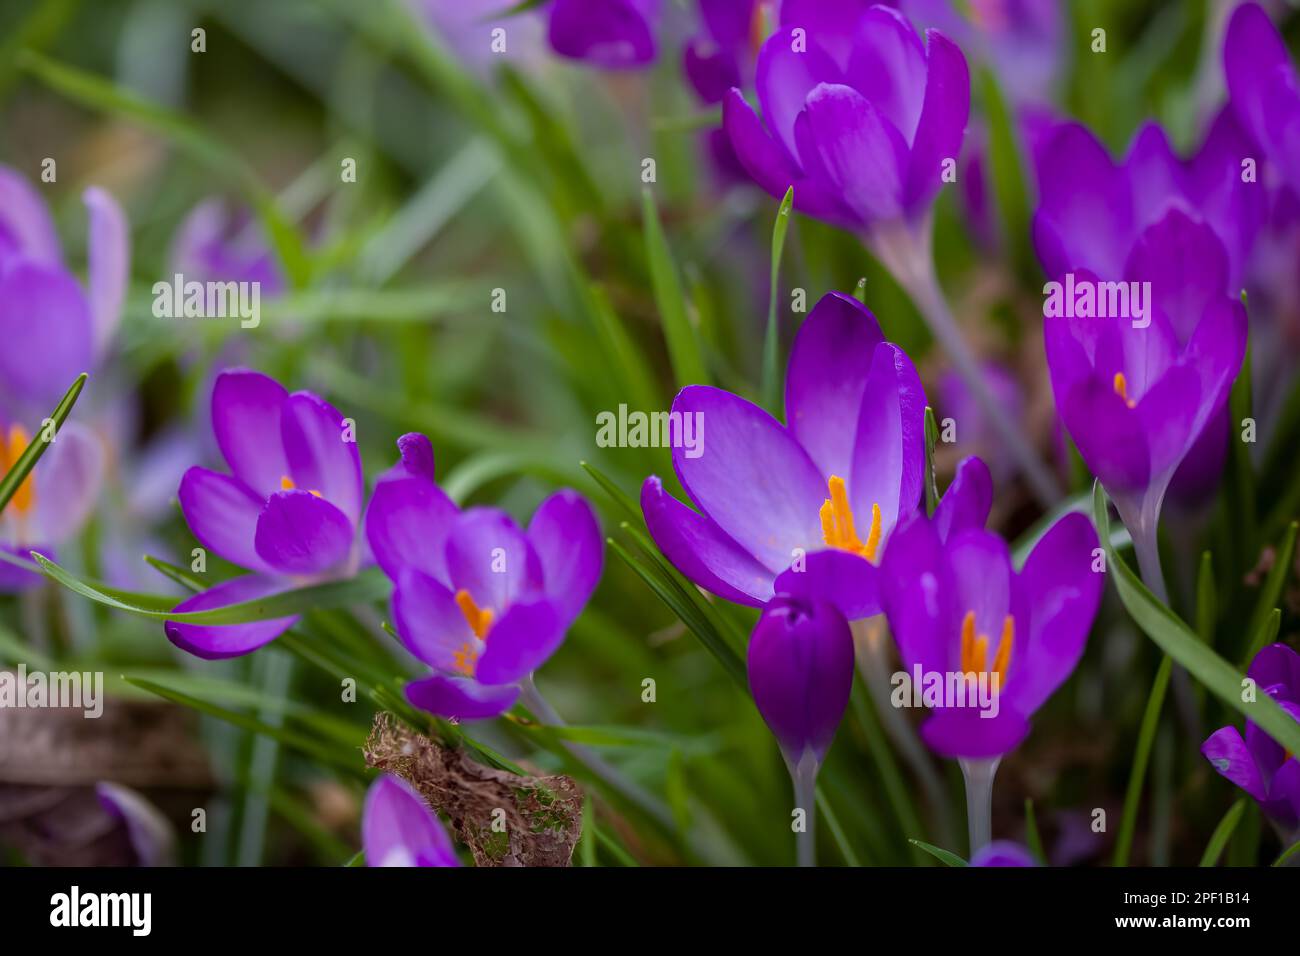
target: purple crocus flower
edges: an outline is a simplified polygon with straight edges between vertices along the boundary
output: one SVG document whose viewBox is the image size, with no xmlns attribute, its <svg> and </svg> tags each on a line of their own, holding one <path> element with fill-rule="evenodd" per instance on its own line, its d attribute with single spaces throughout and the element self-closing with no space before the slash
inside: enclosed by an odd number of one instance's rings
<svg viewBox="0 0 1300 956">
<path fill-rule="evenodd" d="M 521 684 L 557 650 L 597 584 L 603 563 L 601 533 L 592 509 L 583 497 L 567 489 L 552 495 L 539 506 L 526 532 L 499 508 L 475 507 L 461 511 L 435 483 L 433 450 L 427 436 L 409 433 L 399 440 L 400 461 L 377 482 L 365 519 L 367 540 L 378 564 L 396 584 L 392 605 L 395 629 L 403 645 L 435 672 L 406 686 L 407 697 L 414 705 L 444 717 L 471 720 L 493 717 L 509 708 L 520 694 Z"/>
<path fill-rule="evenodd" d="M 683 54 L 684 73 L 700 101 L 709 105 L 721 104 L 731 88 L 748 89 L 754 80 L 755 57 L 764 23 L 766 4 L 761 0 L 699 0 L 698 6 L 701 29 L 688 43 Z M 727 133 L 722 129 L 711 129 L 706 134 L 707 149 L 723 182 L 750 180 L 731 146 Z"/>
<path fill-rule="evenodd" d="M 1223 58 L 1226 81 L 1236 115 L 1270 162 L 1276 166 L 1285 181 L 1300 190 L 1300 82 L 1281 35 L 1262 8 L 1255 3 L 1244 3 L 1233 12 L 1224 41 Z"/>
<path fill-rule="evenodd" d="M 42 197 L 14 170 L 0 166 L 0 338 L 6 345 L 0 352 L 0 403 L 22 421 L 38 420 L 49 412 L 80 373 L 92 370 L 104 352 L 120 320 L 128 276 L 129 238 L 125 214 L 110 194 L 95 186 L 82 193 L 88 216 L 88 280 L 84 288 L 65 265 L 52 220 Z"/>
<path fill-rule="evenodd" d="M 887 617 L 909 676 L 919 670 L 925 681 L 938 674 L 946 686 L 948 675 L 987 676 L 992 706 L 985 707 L 968 697 L 963 701 L 942 699 L 921 727 L 921 737 L 937 754 L 976 761 L 997 758 L 1015 748 L 1029 732 L 1029 718 L 1071 673 L 1081 657 L 1100 600 L 1103 578 L 1091 568 L 1098 538 L 1089 520 L 1079 513 L 1070 513 L 1058 520 L 1040 540 L 1017 573 L 1003 538 L 985 530 L 968 528 L 942 539 L 934 523 L 920 514 L 896 530 L 881 567 L 881 591 Z"/>
<path fill-rule="evenodd" d="M 391 774 L 383 774 L 376 779 L 367 792 L 363 812 L 362 826 L 363 848 L 367 865 L 373 867 L 455 867 L 460 865 L 451 840 L 442 824 L 417 791 L 403 779 Z"/>
<path fill-rule="evenodd" d="M 886 342 L 873 315 L 852 296 L 830 292 L 817 303 L 796 336 L 787 370 L 785 427 L 760 408 L 729 392 L 706 386 L 688 386 L 675 397 L 672 414 L 695 415 L 706 427 L 697 457 L 676 446 L 672 452 L 675 473 L 699 511 L 693 511 L 665 492 L 660 479 L 651 475 L 643 484 L 641 503 L 650 533 L 667 558 L 697 585 L 729 601 L 761 607 L 779 592 L 830 601 L 851 621 L 879 613 L 875 568 L 895 523 L 915 510 L 922 490 L 924 390 L 909 359 L 900 348 Z"/>
<path fill-rule="evenodd" d="M 968 865 L 974 867 L 1037 867 L 1039 864 L 1025 847 L 1011 841 L 994 841 L 979 849 L 972 857 Z"/>
<path fill-rule="evenodd" d="M 764 43 L 757 62 L 756 90 L 763 117 L 762 121 L 735 88 L 724 99 L 723 124 L 738 158 L 759 185 L 778 198 L 792 185 L 796 209 L 834 224 L 863 232 L 922 219 L 942 183 L 942 164 L 958 156 L 969 112 L 969 73 L 962 52 L 938 31 L 926 31 L 926 46 L 901 13 L 885 6 L 810 0 L 787 0 L 781 6 L 779 30 Z"/>
<path fill-rule="evenodd" d="M 135 865 L 146 867 L 170 866 L 176 864 L 176 836 L 170 821 L 146 798 L 135 790 L 110 782 L 99 782 L 95 788 L 100 804 L 104 810 L 123 824 L 135 858 Z"/>
<path fill-rule="evenodd" d="M 763 611 L 753 631 L 748 648 L 749 683 L 757 708 L 773 733 L 792 772 L 807 758 L 819 766 L 824 760 L 849 700 L 853 680 L 854 650 L 848 623 L 832 604 L 777 595 Z"/>
<path fill-rule="evenodd" d="M 178 494 L 182 512 L 192 532 L 204 547 L 253 573 L 224 582 L 186 600 L 174 609 L 179 612 L 207 610 L 251 600 L 294 587 L 352 574 L 359 563 L 358 528 L 365 499 L 360 456 L 349 425 L 334 407 L 310 391 L 290 393 L 276 381 L 254 370 L 225 370 L 216 379 L 211 402 L 214 437 L 230 470 L 229 475 L 194 466 L 184 474 Z M 209 660 L 237 656 L 256 650 L 295 624 L 296 616 L 234 625 L 213 626 L 166 622 L 168 640 L 195 655 Z"/>
<path fill-rule="evenodd" d="M 554 0 L 549 12 L 548 38 L 553 49 L 562 56 L 587 62 L 606 69 L 621 69 L 642 67 L 653 62 L 657 54 L 655 31 L 660 11 L 660 0 Z"/>
<path fill-rule="evenodd" d="M 33 550 L 52 560 L 56 559 L 56 548 L 77 534 L 95 508 L 101 488 L 104 469 L 104 450 L 94 432 L 74 422 L 66 422 L 58 432 L 52 444 L 9 502 L 0 516 L 0 550 L 27 560 Z M 0 474 L 7 472 L 26 449 L 32 438 L 21 424 L 6 424 L 0 418 Z M 40 586 L 45 580 L 43 574 L 0 561 L 0 593 L 14 592 Z"/>
<path fill-rule="evenodd" d="M 1266 815 L 1276 822 L 1286 839 L 1293 841 L 1300 832 L 1300 759 L 1288 752 L 1251 721 L 1247 721 L 1245 739 L 1234 726 L 1223 727 L 1210 736 L 1201 747 L 1201 751 L 1219 773 L 1250 795 Z M 1278 643 L 1264 648 L 1256 655 L 1247 672 L 1259 690 L 1273 698 L 1294 719 L 1300 722 L 1300 655 L 1285 645 Z"/>
<path fill-rule="evenodd" d="M 186 281 L 257 282 L 262 296 L 277 296 L 285 289 L 285 280 L 275 254 L 268 245 L 260 227 L 247 210 L 234 210 L 220 199 L 208 199 L 195 206 L 178 228 L 171 253 L 171 264 L 174 271 L 183 275 Z"/>
</svg>

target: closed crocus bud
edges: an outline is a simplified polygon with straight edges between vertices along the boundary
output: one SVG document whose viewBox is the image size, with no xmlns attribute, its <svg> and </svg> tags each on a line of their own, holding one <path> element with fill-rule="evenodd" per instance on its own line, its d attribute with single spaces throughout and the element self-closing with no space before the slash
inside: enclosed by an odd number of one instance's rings
<svg viewBox="0 0 1300 956">
<path fill-rule="evenodd" d="M 751 692 L 762 716 L 776 738 L 792 770 L 810 755 L 818 766 L 824 759 L 849 700 L 853 678 L 854 650 L 848 622 L 833 605 L 823 601 L 806 601 L 778 595 L 764 610 L 752 634 L 748 651 L 748 669 Z"/>
</svg>

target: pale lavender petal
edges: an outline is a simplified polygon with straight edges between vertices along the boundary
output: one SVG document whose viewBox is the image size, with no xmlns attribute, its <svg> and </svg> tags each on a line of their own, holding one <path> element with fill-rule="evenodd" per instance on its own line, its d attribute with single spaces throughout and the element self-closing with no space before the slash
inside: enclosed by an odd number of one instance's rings
<svg viewBox="0 0 1300 956">
<path fill-rule="evenodd" d="M 95 509 L 102 488 L 105 468 L 105 453 L 98 436 L 89 428 L 76 422 L 67 422 L 58 431 L 53 442 L 34 470 L 35 520 L 41 542 L 53 545 L 62 544 L 80 531 Z"/>
<path fill-rule="evenodd" d="M 542 592 L 544 572 L 537 555 L 527 538 L 509 515 L 499 509 L 478 507 L 469 509 L 457 517 L 447 538 L 446 551 L 448 574 L 454 591 L 466 590 L 479 608 L 492 610 L 499 617 L 515 599 Z"/>
<path fill-rule="evenodd" d="M 911 145 L 905 181 L 904 201 L 909 211 L 914 212 L 928 202 L 942 186 L 943 163 L 959 156 L 969 114 L 970 98 L 970 82 L 968 66 L 960 50 L 942 34 L 930 29 L 927 33 L 927 76 L 923 109 Z"/>
<path fill-rule="evenodd" d="M 88 287 L 97 354 L 102 355 L 113 337 L 120 321 L 129 277 L 130 247 L 129 229 L 124 212 L 110 193 L 97 187 L 91 187 L 82 194 L 89 214 L 88 249 Z"/>
<path fill-rule="evenodd" d="M 363 845 L 367 866 L 374 867 L 406 866 L 423 867 L 452 867 L 460 865 L 451 841 L 441 823 L 425 801 L 408 783 L 395 775 L 383 774 L 374 781 L 367 793 L 362 816 Z"/>
<path fill-rule="evenodd" d="M 46 267 L 57 268 L 62 267 L 62 257 L 56 229 L 44 200 L 25 177 L 9 167 L 0 166 L 0 253 L 9 247 L 12 253 L 16 253 Z"/>
</svg>

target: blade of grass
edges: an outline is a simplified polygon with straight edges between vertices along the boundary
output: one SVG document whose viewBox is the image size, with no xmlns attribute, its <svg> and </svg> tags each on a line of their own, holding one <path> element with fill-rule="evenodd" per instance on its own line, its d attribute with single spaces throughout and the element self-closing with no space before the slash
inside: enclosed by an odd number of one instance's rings
<svg viewBox="0 0 1300 956">
<path fill-rule="evenodd" d="M 1034 804 L 1032 798 L 1025 798 L 1025 821 L 1026 839 L 1029 850 L 1040 866 L 1047 866 L 1048 862 L 1037 825 Z"/>
<path fill-rule="evenodd" d="M 940 497 L 938 489 L 934 460 L 934 452 L 938 437 L 937 424 L 933 410 L 930 406 L 926 406 L 924 414 L 925 464 L 925 495 L 927 516 L 933 516 Z"/>
<path fill-rule="evenodd" d="M 1197 576 L 1196 605 L 1196 632 L 1201 641 L 1208 646 L 1213 646 L 1215 626 L 1217 615 L 1217 597 L 1215 587 L 1212 552 L 1205 550 L 1202 555 Z"/>
<path fill-rule="evenodd" d="M 1275 555 L 1273 566 L 1268 573 L 1245 632 L 1249 640 L 1239 663 L 1241 669 L 1246 669 L 1256 653 L 1269 639 L 1265 636 L 1269 628 L 1269 619 L 1277 613 L 1276 609 L 1286 582 L 1291 575 L 1297 540 L 1298 523 L 1292 520 Z"/>
<path fill-rule="evenodd" d="M 909 838 L 908 842 L 934 857 L 950 867 L 965 867 L 969 865 L 966 860 L 949 851 L 917 839 Z"/>
<path fill-rule="evenodd" d="M 781 418 L 782 408 L 780 373 L 780 343 L 778 313 L 779 281 L 780 268 L 786 236 L 790 222 L 794 191 L 792 185 L 787 191 L 778 209 L 772 235 L 769 295 L 769 305 L 762 360 L 761 386 L 764 407 L 776 417 Z"/>
<path fill-rule="evenodd" d="M 1121 820 L 1112 861 L 1114 867 L 1124 867 L 1128 865 L 1145 776 L 1172 670 L 1172 659 L 1167 655 L 1162 658 L 1144 711 L 1127 787 Z"/>
<path fill-rule="evenodd" d="M 1241 797 L 1228 810 L 1215 829 L 1207 845 L 1199 863 L 1199 867 L 1212 867 L 1216 865 L 1224 849 L 1241 819 L 1247 804 L 1247 797 Z"/>
<path fill-rule="evenodd" d="M 688 318 L 679 274 L 661 225 L 653 195 L 648 186 L 643 188 L 643 233 L 654 298 L 661 320 L 676 384 L 681 387 L 693 384 L 710 384 L 697 331 Z"/>
<path fill-rule="evenodd" d="M 49 444 L 57 438 L 57 433 L 69 415 L 88 378 L 87 373 L 81 373 L 69 388 L 50 416 L 53 431 L 46 427 L 41 428 L 0 482 L 0 512 L 4 509 L 45 452 Z M 47 430 L 51 437 L 46 439 Z"/>
</svg>

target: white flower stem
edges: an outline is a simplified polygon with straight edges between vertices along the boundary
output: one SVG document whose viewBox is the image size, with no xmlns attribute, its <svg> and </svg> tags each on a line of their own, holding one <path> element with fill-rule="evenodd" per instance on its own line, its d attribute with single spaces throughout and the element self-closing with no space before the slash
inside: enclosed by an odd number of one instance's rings
<svg viewBox="0 0 1300 956">
<path fill-rule="evenodd" d="M 585 746 L 568 741 L 560 741 L 564 749 L 593 775 L 653 819 L 668 833 L 676 832 L 676 823 L 669 807 L 640 785 L 630 780 L 617 769 Z M 535 717 L 545 724 L 554 727 L 563 727 L 565 722 L 538 690 L 531 674 L 530 675 L 521 682 L 521 699 Z"/>
<path fill-rule="evenodd" d="M 866 236 L 868 246 L 910 296 L 936 340 L 949 356 L 987 421 L 997 432 L 1016 461 L 1035 496 L 1044 507 L 1051 507 L 1061 498 L 1061 492 L 1057 480 L 1023 435 L 1023 423 L 1014 421 L 990 390 L 976 359 L 953 316 L 937 279 L 931 247 L 932 216 L 912 228 L 904 225 L 879 229 Z"/>
<path fill-rule="evenodd" d="M 969 838 L 969 853 L 971 858 L 991 841 L 991 808 L 993 783 L 1001 757 L 988 759 L 963 759 L 959 761 L 965 783 L 968 816 Z"/>
<path fill-rule="evenodd" d="M 811 867 L 816 865 L 816 845 L 815 830 L 816 808 L 816 779 L 820 769 L 820 763 L 811 751 L 805 751 L 796 765 L 787 761 L 793 785 L 796 808 L 804 811 L 803 829 L 796 834 L 797 865 L 801 867 Z"/>
</svg>

